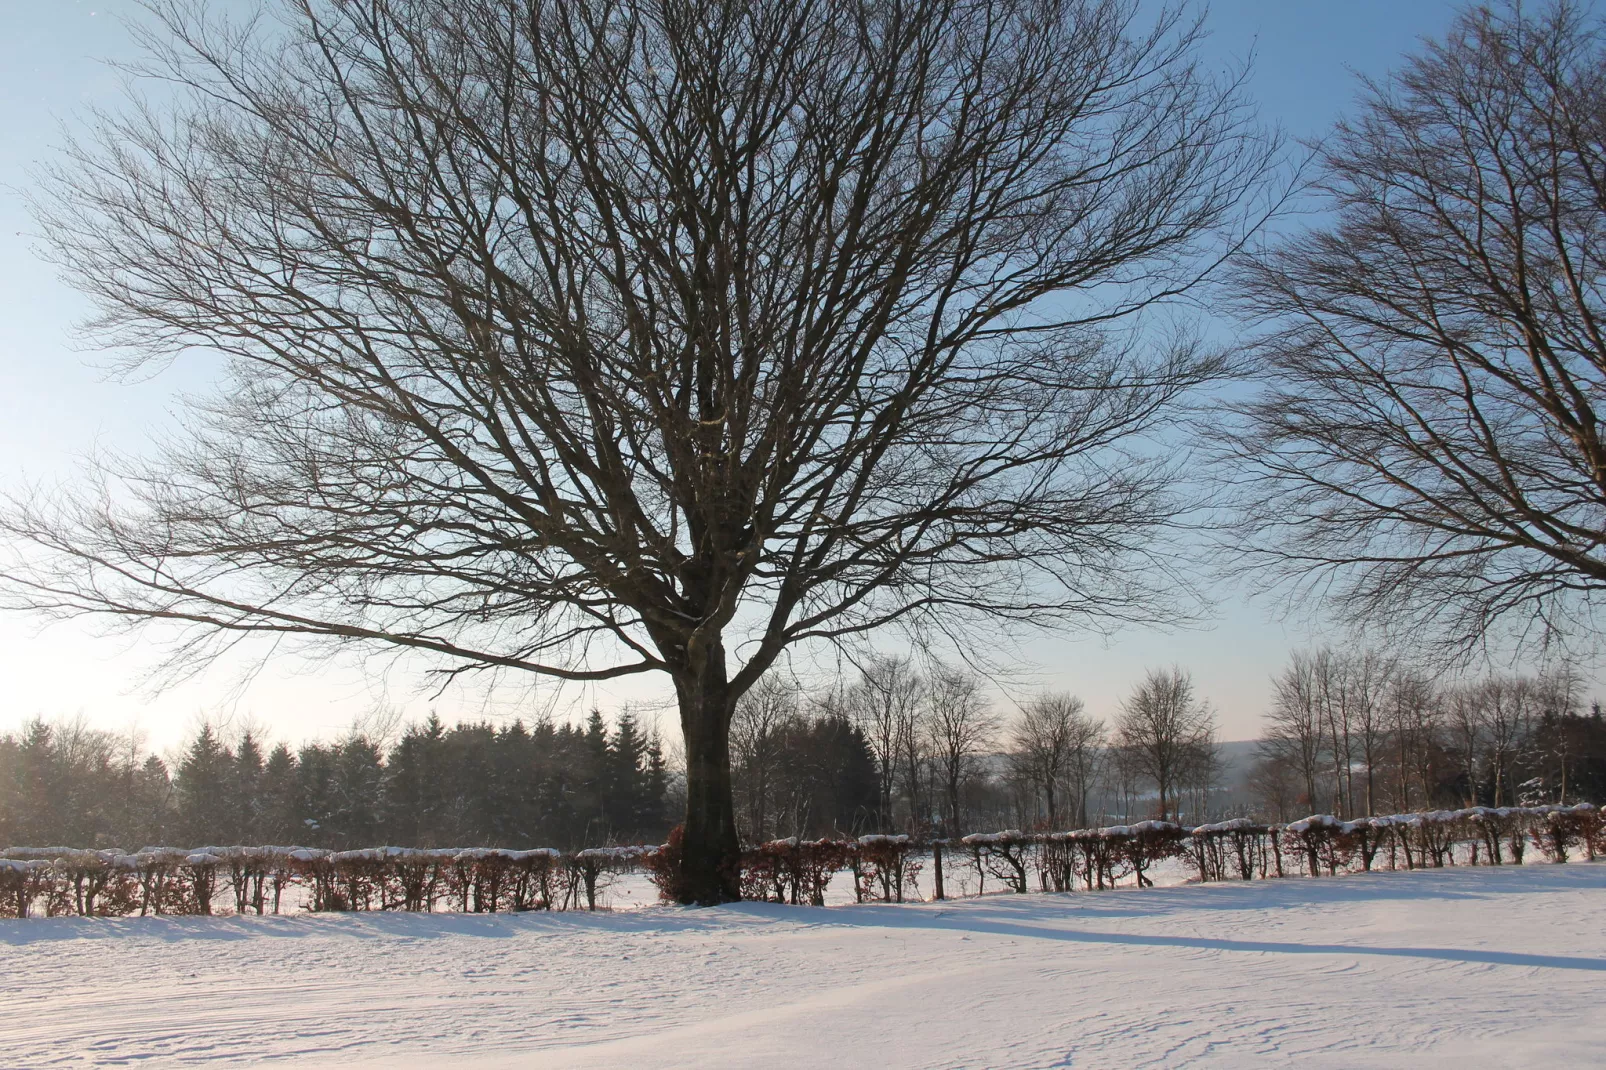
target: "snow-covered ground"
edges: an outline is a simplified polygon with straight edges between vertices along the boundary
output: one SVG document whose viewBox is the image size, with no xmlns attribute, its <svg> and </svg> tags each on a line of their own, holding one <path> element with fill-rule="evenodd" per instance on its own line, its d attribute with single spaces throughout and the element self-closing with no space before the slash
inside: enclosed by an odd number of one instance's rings
<svg viewBox="0 0 1606 1070">
<path fill-rule="evenodd" d="M 989 1067 L 1289 1066 L 1533 1067 L 1606 1065 L 1606 863 L 1407 872 L 1063 895 L 996 896 L 948 903 L 800 908 L 753 904 L 706 910 L 658 908 L 608 914 L 445 915 L 311 915 L 257 918 L 42 919 L 0 922 L 0 1067 L 213 1065 L 273 1061 L 293 1066 L 370 1067 Z"/>
</svg>

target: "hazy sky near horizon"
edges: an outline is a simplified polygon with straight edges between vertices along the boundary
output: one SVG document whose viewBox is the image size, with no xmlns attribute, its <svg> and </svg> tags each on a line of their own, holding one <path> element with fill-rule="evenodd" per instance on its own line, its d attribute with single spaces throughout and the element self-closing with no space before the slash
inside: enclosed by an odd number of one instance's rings
<svg viewBox="0 0 1606 1070">
<path fill-rule="evenodd" d="M 97 448 L 136 449 L 172 423 L 183 390 L 205 389 L 205 370 L 181 365 L 147 382 L 110 381 L 74 332 L 88 305 L 37 257 L 22 196 L 31 166 L 47 158 L 86 104 L 117 104 L 121 80 L 102 61 L 137 56 L 122 19 L 138 15 L 133 0 L 0 0 L 0 368 L 0 489 L 70 476 L 75 459 Z M 445 718 L 530 712 L 554 696 L 544 683 L 535 695 L 503 691 L 488 701 L 479 692 L 451 691 L 435 699 L 421 691 L 418 675 L 403 663 L 384 676 L 349 665 L 275 661 L 246 683 L 235 669 L 220 669 L 155 695 L 140 685 L 155 653 L 139 639 L 98 637 L 86 624 L 60 624 L 41 631 L 36 620 L 0 615 L 0 732 L 30 717 L 83 714 L 98 726 L 121 729 L 137 724 L 157 749 L 170 746 L 203 716 L 252 722 L 276 740 L 334 735 L 380 705 L 414 716 L 434 707 Z M 1223 63 L 1255 53 L 1251 90 L 1265 118 L 1295 137 L 1320 136 L 1350 104 L 1358 88 L 1354 72 L 1382 76 L 1423 36 L 1443 32 L 1457 7 L 1446 0 L 1218 0 L 1210 5 L 1208 56 Z M 1281 622 L 1277 606 L 1248 602 L 1228 588 L 1207 626 L 1177 631 L 1132 627 L 1109 637 L 1058 634 L 1033 640 L 1020 651 L 1021 686 L 1066 689 L 1082 695 L 1093 712 L 1107 717 L 1144 668 L 1175 663 L 1191 670 L 1201 691 L 1219 709 L 1225 739 L 1252 738 L 1269 692 L 1268 680 L 1294 649 L 1313 641 L 1300 625 Z M 562 694 L 557 713 L 666 694 L 668 689 L 638 681 L 614 688 L 572 689 Z"/>
</svg>

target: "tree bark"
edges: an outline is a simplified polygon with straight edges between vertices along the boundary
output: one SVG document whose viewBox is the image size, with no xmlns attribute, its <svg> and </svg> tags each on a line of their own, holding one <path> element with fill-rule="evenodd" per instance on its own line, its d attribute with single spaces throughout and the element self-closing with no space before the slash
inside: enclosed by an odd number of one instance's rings
<svg viewBox="0 0 1606 1070">
<path fill-rule="evenodd" d="M 735 703 L 727 677 L 723 645 L 715 639 L 694 670 L 676 677 L 686 759 L 686 794 L 680 898 L 683 903 L 708 906 L 740 899 L 739 866 L 740 858 L 729 756 L 729 730 Z"/>
</svg>

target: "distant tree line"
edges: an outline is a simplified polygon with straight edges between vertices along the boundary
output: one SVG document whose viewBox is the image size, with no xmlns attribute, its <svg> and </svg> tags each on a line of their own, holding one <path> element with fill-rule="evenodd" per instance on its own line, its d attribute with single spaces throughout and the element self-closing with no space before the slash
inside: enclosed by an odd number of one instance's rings
<svg viewBox="0 0 1606 1070">
<path fill-rule="evenodd" d="M 212 724 L 203 724 L 171 763 L 141 750 L 138 740 L 88 728 L 82 721 L 28 723 L 17 733 L 0 736 L 0 843 L 138 848 L 150 844 L 288 844 L 343 849 L 381 844 L 415 847 L 473 846 L 562 847 L 661 841 L 669 827 L 671 780 L 658 740 L 626 712 L 611 729 L 595 711 L 583 726 L 514 722 L 501 726 L 464 722 L 448 728 L 435 716 L 412 726 L 389 748 L 359 731 L 333 742 L 267 748 L 252 730 L 227 740 Z"/>
<path fill-rule="evenodd" d="M 1598 703 L 1582 711 L 1576 679 L 1565 673 L 1534 676 L 1493 676 L 1473 682 L 1440 682 L 1400 660 L 1374 652 L 1322 650 L 1296 654 L 1274 682 L 1274 696 L 1251 784 L 1265 817 L 1278 820 L 1318 811 L 1346 818 L 1444 807 L 1532 805 L 1606 800 L 1606 722 Z"/>
<path fill-rule="evenodd" d="M 471 846 L 579 848 L 617 843 L 662 842 L 675 822 L 683 780 L 654 735 L 627 712 L 611 727 L 594 711 L 584 725 L 464 722 L 448 727 L 436 716 L 411 726 L 390 746 L 359 730 L 331 742 L 268 745 L 254 730 L 228 734 L 207 723 L 164 760 L 129 737 L 90 728 L 83 720 L 32 721 L 0 739 L 0 844 L 98 846 L 285 844 L 343 849 L 384 844 L 408 847 Z M 1006 720 L 979 675 L 901 657 L 871 661 L 852 678 L 813 689 L 773 673 L 739 702 L 732 730 L 732 761 L 738 824 L 744 842 L 900 832 L 937 837 L 998 828 L 1063 829 L 1158 816 L 1201 821 L 1217 816 L 1221 800 L 1213 714 L 1180 669 L 1151 673 L 1122 705 L 1112 727 L 1087 713 L 1083 701 L 1069 694 L 1042 694 L 1021 700 L 1019 712 Z"/>
<path fill-rule="evenodd" d="M 1564 673 L 1446 682 L 1376 651 L 1320 650 L 1296 654 L 1274 681 L 1272 702 L 1250 766 L 1231 773 L 1220 758 L 1214 712 L 1182 669 L 1152 670 L 1131 690 L 1106 724 L 1072 694 L 1044 693 L 1022 698 L 1007 716 L 977 674 L 906 658 L 871 660 L 851 677 L 812 687 L 770 673 L 738 703 L 732 729 L 732 767 L 738 826 L 744 843 L 903 832 L 926 838 L 1000 829 L 1061 830 L 1159 818 L 1193 825 L 1241 815 L 1281 823 L 1318 812 L 1349 818 L 1445 808 L 1606 802 L 1606 719 L 1598 704 L 1583 710 L 1577 680 Z M 449 728 L 433 714 L 388 746 L 358 730 L 332 742 L 269 746 L 252 730 L 229 735 L 205 723 L 168 759 L 144 752 L 137 738 L 91 729 L 82 720 L 32 721 L 0 739 L 0 844 L 87 846 L 286 844 L 344 849 L 362 846 L 560 848 L 662 842 L 678 818 L 681 770 L 629 711 L 610 725 L 596 711 L 582 724 L 461 722 Z"/>
<path fill-rule="evenodd" d="M 981 829 L 1078 829 L 1116 818 L 1179 817 L 1207 821 L 1221 801 L 1214 712 L 1196 697 L 1190 677 L 1179 669 L 1151 672 L 1120 706 L 1113 727 L 1088 714 L 1081 699 L 1069 694 L 1043 693 L 1020 700 L 1018 714 L 1006 720 L 977 675 L 938 664 L 921 666 L 909 658 L 882 658 L 865 664 L 854 679 L 812 691 L 777 675 L 768 676 L 738 702 L 732 728 L 732 762 L 739 828 L 745 841 L 879 831 L 954 836 Z"/>
</svg>

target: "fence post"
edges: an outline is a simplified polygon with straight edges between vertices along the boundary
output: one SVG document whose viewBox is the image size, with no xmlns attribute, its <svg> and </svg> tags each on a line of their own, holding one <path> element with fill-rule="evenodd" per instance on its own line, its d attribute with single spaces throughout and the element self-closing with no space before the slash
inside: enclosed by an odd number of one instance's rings
<svg viewBox="0 0 1606 1070">
<path fill-rule="evenodd" d="M 942 854 L 942 841 L 938 840 L 933 842 L 934 858 L 934 871 L 935 899 L 939 901 L 945 899 L 944 892 Z"/>
</svg>

